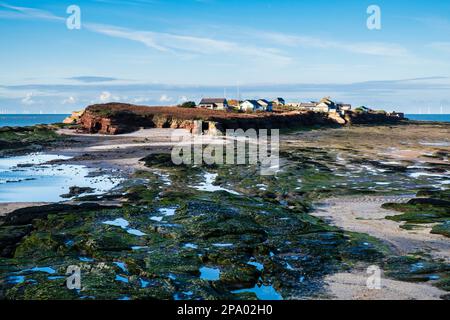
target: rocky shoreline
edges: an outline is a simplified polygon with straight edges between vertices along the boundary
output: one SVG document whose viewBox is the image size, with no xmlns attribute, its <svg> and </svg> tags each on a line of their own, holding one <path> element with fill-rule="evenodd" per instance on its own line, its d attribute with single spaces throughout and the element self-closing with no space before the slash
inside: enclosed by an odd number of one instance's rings
<svg viewBox="0 0 450 320">
<path fill-rule="evenodd" d="M 429 198 L 448 197 L 444 190 L 449 169 L 448 148 L 426 144 L 449 140 L 450 125 L 435 124 L 427 125 L 366 126 L 306 131 L 291 131 L 283 135 L 280 155 L 284 161 L 281 170 L 275 177 L 258 176 L 256 166 L 173 166 L 170 160 L 170 129 L 151 129 L 128 135 L 108 136 L 78 134 L 74 131 L 60 130 L 65 136 L 56 151 L 72 155 L 69 162 L 91 166 L 120 168 L 128 179 L 116 190 L 100 195 L 77 195 L 66 203 L 24 208 L 7 212 L 0 220 L 0 243 L 2 247 L 0 261 L 0 299 L 231 299 L 328 299 L 346 297 L 341 288 L 332 287 L 333 276 L 376 264 L 385 271 L 385 276 L 409 285 L 397 292 L 399 299 L 434 299 L 447 297 L 450 267 L 449 261 L 434 258 L 422 250 L 399 253 L 392 249 L 381 236 L 355 232 L 344 225 L 334 225 L 310 213 L 318 203 L 331 197 L 399 195 L 419 193 Z M 80 291 L 68 290 L 64 285 L 66 268 L 71 265 L 79 265 L 82 269 L 82 287 Z M 447 205 L 441 213 L 441 224 L 449 220 Z M 414 231 L 399 228 L 398 232 L 407 232 L 414 238 Z M 426 289 L 431 285 L 441 288 L 433 291 Z M 383 299 L 383 290 L 374 297 Z M 414 291 L 415 295 L 408 294 L 417 281 Z M 445 232 L 435 235 L 445 239 Z M 380 203 L 374 210 L 383 210 Z"/>
</svg>

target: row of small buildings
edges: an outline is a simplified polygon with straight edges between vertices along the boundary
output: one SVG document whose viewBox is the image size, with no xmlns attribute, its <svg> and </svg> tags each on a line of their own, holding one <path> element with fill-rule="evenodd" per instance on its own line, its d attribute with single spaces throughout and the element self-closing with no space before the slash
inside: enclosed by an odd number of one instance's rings
<svg viewBox="0 0 450 320">
<path fill-rule="evenodd" d="M 305 111 L 309 111 L 329 113 L 344 113 L 352 108 L 351 104 L 339 103 L 334 103 L 328 96 L 317 102 L 311 102 L 305 103 L 301 102 L 297 103 L 286 103 L 283 98 L 278 98 L 272 101 L 269 101 L 265 99 L 254 100 L 234 101 L 230 102 L 223 98 L 203 98 L 197 107 L 215 110 L 224 110 L 237 109 L 244 112 L 256 112 L 260 111 L 265 112 L 269 112 L 273 111 L 273 107 L 285 107 L 291 109 Z"/>
<path fill-rule="evenodd" d="M 231 103 L 223 98 L 203 98 L 197 107 L 215 110 L 222 110 L 237 109 L 244 112 L 256 112 L 258 111 L 269 112 L 273 111 L 273 106 L 284 106 L 285 102 L 283 98 L 278 98 L 273 101 L 269 101 L 265 99 L 238 101 L 240 102 L 234 101 Z"/>
<path fill-rule="evenodd" d="M 289 103 L 288 106 L 295 109 L 305 111 L 309 111 L 329 113 L 344 113 L 351 110 L 352 108 L 351 104 L 336 102 L 332 101 L 330 97 L 326 97 L 318 102 L 313 101 L 308 103 Z"/>
</svg>

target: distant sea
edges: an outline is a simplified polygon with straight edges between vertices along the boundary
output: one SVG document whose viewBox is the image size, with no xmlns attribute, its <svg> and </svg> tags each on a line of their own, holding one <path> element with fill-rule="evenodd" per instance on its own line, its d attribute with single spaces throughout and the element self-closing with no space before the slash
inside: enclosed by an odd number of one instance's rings
<svg viewBox="0 0 450 320">
<path fill-rule="evenodd" d="M 405 117 L 411 120 L 424 121 L 443 122 L 450 122 L 450 114 L 406 114 Z"/>
<path fill-rule="evenodd" d="M 65 118 L 69 116 L 68 114 L 8 114 L 6 115 L 0 115 L 0 127 L 7 126 L 30 126 L 40 124 L 46 124 L 61 123 Z"/>
</svg>

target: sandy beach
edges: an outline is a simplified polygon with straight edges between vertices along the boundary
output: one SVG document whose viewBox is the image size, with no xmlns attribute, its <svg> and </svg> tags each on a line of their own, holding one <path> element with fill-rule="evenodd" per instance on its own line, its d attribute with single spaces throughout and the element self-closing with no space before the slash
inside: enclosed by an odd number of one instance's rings
<svg viewBox="0 0 450 320">
<path fill-rule="evenodd" d="M 424 227 L 419 230 L 406 230 L 399 227 L 403 224 L 385 218 L 389 216 L 397 215 L 399 213 L 381 208 L 382 203 L 404 203 L 412 198 L 405 196 L 401 197 L 395 196 L 365 196 L 363 197 L 346 197 L 329 199 L 318 204 L 316 209 L 311 212 L 312 215 L 325 219 L 326 221 L 343 229 L 355 232 L 365 233 L 375 237 L 387 243 L 396 252 L 401 255 L 419 253 L 417 252 L 426 253 L 438 259 L 443 259 L 450 263 L 450 241 L 444 236 L 430 233 L 431 227 Z"/>
</svg>

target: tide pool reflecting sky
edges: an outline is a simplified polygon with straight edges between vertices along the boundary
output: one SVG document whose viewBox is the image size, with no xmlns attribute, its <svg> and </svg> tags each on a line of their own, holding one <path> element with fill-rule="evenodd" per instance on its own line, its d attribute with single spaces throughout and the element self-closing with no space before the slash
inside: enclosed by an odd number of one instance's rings
<svg viewBox="0 0 450 320">
<path fill-rule="evenodd" d="M 57 202 L 67 200 L 60 196 L 68 193 L 71 186 L 84 187 L 90 187 L 95 190 L 93 194 L 101 194 L 111 189 L 119 184 L 122 180 L 121 178 L 113 177 L 107 175 L 91 176 L 92 170 L 86 167 L 77 165 L 56 164 L 52 165 L 44 163 L 53 160 L 69 159 L 66 157 L 56 155 L 38 154 L 31 155 L 6 158 L 0 158 L 0 202 Z"/>
</svg>

